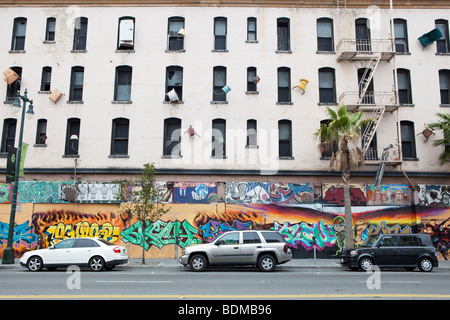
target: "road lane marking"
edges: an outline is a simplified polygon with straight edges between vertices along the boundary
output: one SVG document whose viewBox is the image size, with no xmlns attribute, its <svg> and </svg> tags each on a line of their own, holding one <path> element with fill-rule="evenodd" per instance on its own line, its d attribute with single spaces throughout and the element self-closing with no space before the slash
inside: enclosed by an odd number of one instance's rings
<svg viewBox="0 0 450 320">
<path fill-rule="evenodd" d="M 153 280 L 98 280 L 95 282 L 100 283 L 172 283 L 175 281 L 171 281 Z"/>
</svg>

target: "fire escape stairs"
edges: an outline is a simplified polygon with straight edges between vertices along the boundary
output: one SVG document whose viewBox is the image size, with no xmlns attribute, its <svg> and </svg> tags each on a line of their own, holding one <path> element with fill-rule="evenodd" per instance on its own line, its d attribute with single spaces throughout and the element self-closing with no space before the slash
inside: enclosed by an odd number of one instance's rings
<svg viewBox="0 0 450 320">
<path fill-rule="evenodd" d="M 372 141 L 379 124 L 381 119 L 383 116 L 385 112 L 386 108 L 385 106 L 380 106 L 375 109 L 374 110 L 371 117 L 372 121 L 365 127 L 365 129 L 362 134 L 363 147 L 362 151 L 364 155 L 367 151 Z"/>
</svg>

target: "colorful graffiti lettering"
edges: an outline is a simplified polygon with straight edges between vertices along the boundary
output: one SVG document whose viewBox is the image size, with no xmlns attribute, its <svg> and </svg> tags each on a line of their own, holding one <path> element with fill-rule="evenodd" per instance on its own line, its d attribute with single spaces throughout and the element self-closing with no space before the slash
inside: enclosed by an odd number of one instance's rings
<svg viewBox="0 0 450 320">
<path fill-rule="evenodd" d="M 29 225 L 29 221 L 20 224 L 16 224 L 14 228 L 13 243 L 13 248 L 19 251 L 31 250 L 37 247 L 37 236 L 34 232 L 34 227 Z M 6 247 L 9 231 L 9 224 L 4 223 L 0 222 L 0 243 L 2 247 Z"/>
<path fill-rule="evenodd" d="M 231 226 L 228 222 L 216 221 L 210 221 L 203 225 L 199 226 L 199 232 L 202 237 L 204 242 L 211 242 L 215 240 L 219 236 L 224 233 L 228 231 L 235 230 L 243 230 L 252 229 L 252 223 L 250 222 L 245 223 L 235 220 L 234 220 Z"/>
<path fill-rule="evenodd" d="M 306 250 L 310 250 L 314 248 L 314 246 L 320 251 L 327 247 L 334 247 L 336 240 L 336 238 L 334 230 L 332 226 L 326 226 L 323 221 L 309 225 L 304 222 L 292 225 L 288 222 L 281 224 L 275 221 L 272 229 L 277 231 L 284 236 L 288 245 L 294 248 L 298 248 L 297 244 L 301 244 Z M 313 237 L 315 237 L 315 245 L 314 241 Z"/>
<path fill-rule="evenodd" d="M 59 241 L 67 238 L 84 237 L 97 237 L 112 242 L 116 242 L 119 238 L 119 234 L 120 232 L 119 227 L 115 226 L 108 222 L 102 224 L 98 224 L 97 222 L 92 223 L 92 224 L 86 221 L 81 221 L 74 224 L 66 224 L 62 222 L 54 225 L 51 225 L 44 230 L 44 233 L 47 237 L 48 245 L 52 245 Z"/>
<path fill-rule="evenodd" d="M 412 233 L 412 231 L 411 227 L 407 226 L 403 228 L 399 225 L 391 226 L 392 227 L 387 226 L 387 222 L 382 220 L 378 226 L 372 225 L 368 227 L 368 233 L 371 234 L 389 234 L 408 233 Z"/>
<path fill-rule="evenodd" d="M 159 219 L 145 227 L 145 244 L 144 242 L 144 238 L 142 234 L 142 222 L 138 221 L 128 228 L 121 230 L 122 242 L 129 243 L 143 247 L 147 252 L 152 245 L 160 249 L 165 245 L 176 244 L 183 248 L 189 245 L 201 243 L 201 239 L 197 236 L 197 229 L 191 225 L 186 220 L 182 221 L 163 221 Z"/>
</svg>

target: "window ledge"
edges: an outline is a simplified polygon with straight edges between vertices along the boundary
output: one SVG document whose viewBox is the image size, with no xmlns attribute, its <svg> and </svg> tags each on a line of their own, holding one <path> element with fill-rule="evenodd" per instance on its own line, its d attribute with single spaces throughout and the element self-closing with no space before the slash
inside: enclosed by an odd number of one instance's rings
<svg viewBox="0 0 450 320">
<path fill-rule="evenodd" d="M 45 40 L 44 39 L 43 44 L 54 44 L 57 42 L 53 40 Z"/>
<path fill-rule="evenodd" d="M 182 101 L 163 101 L 163 104 L 184 104 L 184 100 L 180 100 Z"/>
<path fill-rule="evenodd" d="M 401 103 L 398 105 L 401 107 L 415 107 L 415 104 Z"/>
<path fill-rule="evenodd" d="M 259 146 L 257 145 L 246 145 L 245 148 L 248 149 L 259 149 Z"/>
<path fill-rule="evenodd" d="M 246 91 L 245 94 L 248 95 L 258 95 L 259 93 L 259 91 Z"/>
<path fill-rule="evenodd" d="M 450 107 L 450 104 L 440 104 L 439 107 L 443 107 L 447 108 Z"/>
<path fill-rule="evenodd" d="M 62 158 L 80 158 L 80 155 L 76 154 L 77 155 L 73 154 L 74 155 L 70 154 L 68 155 L 62 155 Z"/>
<path fill-rule="evenodd" d="M 396 55 L 411 55 L 411 53 L 409 52 L 395 52 Z"/>
<path fill-rule="evenodd" d="M 71 50 L 71 53 L 87 53 L 87 50 Z"/>
<path fill-rule="evenodd" d="M 224 159 L 228 159 L 228 157 L 226 156 L 211 156 L 210 159 L 218 159 L 219 160 Z"/>
<path fill-rule="evenodd" d="M 131 157 L 128 155 L 122 154 L 124 155 L 116 154 L 114 155 L 109 155 L 108 158 L 113 159 L 129 158 Z"/>
<path fill-rule="evenodd" d="M 214 105 L 217 104 L 228 104 L 228 101 L 211 101 L 210 103 Z"/>
<path fill-rule="evenodd" d="M 38 94 L 51 94 L 51 91 L 38 91 Z"/>
<path fill-rule="evenodd" d="M 161 159 L 181 159 L 182 157 L 182 155 L 163 155 L 162 154 Z"/>
<path fill-rule="evenodd" d="M 290 50 L 276 50 L 275 53 L 280 54 L 292 54 L 292 51 Z"/>
<path fill-rule="evenodd" d="M 212 49 L 211 52 L 220 52 L 225 53 L 230 51 L 227 49 Z"/>
<path fill-rule="evenodd" d="M 450 52 L 437 52 L 436 55 L 439 56 L 450 56 Z"/>
<path fill-rule="evenodd" d="M 259 41 L 257 40 L 246 40 L 245 43 L 259 43 Z"/>
<path fill-rule="evenodd" d="M 121 101 L 115 100 L 111 101 L 112 104 L 132 104 L 133 102 L 134 101 L 128 100 Z"/>
<path fill-rule="evenodd" d="M 47 147 L 47 144 L 34 144 L 33 147 Z"/>
<path fill-rule="evenodd" d="M 316 51 L 316 54 L 335 54 L 337 53 L 333 50 L 331 51 Z"/>
<path fill-rule="evenodd" d="M 293 105 L 293 102 L 276 102 L 277 105 Z"/>
<path fill-rule="evenodd" d="M 280 160 L 295 160 L 295 158 L 291 156 L 278 156 L 277 159 Z"/>
<path fill-rule="evenodd" d="M 135 53 L 135 50 L 133 49 L 117 49 L 116 48 L 115 53 Z"/>
<path fill-rule="evenodd" d="M 319 101 L 318 106 L 338 106 L 338 103 L 336 102 L 320 102 Z"/>
<path fill-rule="evenodd" d="M 84 101 L 75 101 L 69 100 L 68 99 L 67 104 L 84 104 Z"/>
<path fill-rule="evenodd" d="M 9 53 L 14 54 L 22 54 L 26 53 L 26 50 L 10 50 Z"/>
<path fill-rule="evenodd" d="M 6 152 L 0 152 L 0 158 L 7 158 L 8 157 L 8 153 Z"/>
<path fill-rule="evenodd" d="M 185 49 L 181 49 L 175 50 L 166 49 L 165 52 L 168 53 L 185 53 L 186 51 Z"/>
</svg>

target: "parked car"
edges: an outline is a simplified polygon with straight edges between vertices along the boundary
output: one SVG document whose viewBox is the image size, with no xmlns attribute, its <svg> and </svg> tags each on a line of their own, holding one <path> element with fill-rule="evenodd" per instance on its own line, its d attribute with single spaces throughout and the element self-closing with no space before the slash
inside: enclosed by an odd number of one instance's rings
<svg viewBox="0 0 450 320">
<path fill-rule="evenodd" d="M 128 263 L 128 256 L 126 247 L 118 246 L 99 238 L 71 238 L 60 241 L 48 248 L 26 252 L 20 260 L 20 264 L 32 271 L 39 271 L 45 268 L 50 269 L 54 269 L 58 267 L 66 267 L 72 265 L 76 265 L 82 267 L 88 267 L 91 271 L 112 270 L 116 265 Z"/>
<path fill-rule="evenodd" d="M 341 254 L 341 265 L 346 266 L 352 269 L 361 269 L 365 271 L 371 270 L 373 265 L 381 267 L 401 267 L 412 271 L 417 267 L 422 271 L 427 272 L 431 271 L 434 267 L 438 267 L 438 262 L 435 249 L 432 244 L 431 237 L 427 234 L 383 234 L 379 235 L 370 236 L 361 247 L 345 251 Z"/>
<path fill-rule="evenodd" d="M 291 254 L 284 237 L 276 231 L 266 230 L 240 230 L 226 232 L 211 243 L 190 246 L 183 249 L 182 254 L 179 260 L 185 266 L 189 266 L 192 271 L 203 271 L 207 266 L 226 265 L 252 265 L 256 266 L 263 271 L 273 271 L 278 264 L 282 264 L 291 260 Z"/>
</svg>

